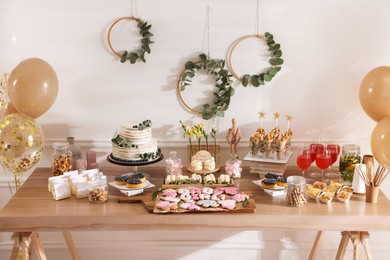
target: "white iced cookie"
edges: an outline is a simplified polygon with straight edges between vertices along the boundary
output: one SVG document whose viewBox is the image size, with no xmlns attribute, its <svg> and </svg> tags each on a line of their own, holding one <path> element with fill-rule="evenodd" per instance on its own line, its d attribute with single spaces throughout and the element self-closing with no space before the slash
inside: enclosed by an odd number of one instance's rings
<svg viewBox="0 0 390 260">
<path fill-rule="evenodd" d="M 180 188 L 177 190 L 178 194 L 183 194 L 188 193 L 189 195 L 190 191 L 190 190 L 186 188 Z"/>
<path fill-rule="evenodd" d="M 210 157 L 212 158 L 210 160 L 206 160 L 204 163 L 204 166 L 205 170 L 210 171 L 214 170 L 215 168 L 215 162 L 214 157 Z"/>
<path fill-rule="evenodd" d="M 234 200 L 224 200 L 221 202 L 221 206 L 224 208 L 232 210 L 233 209 L 236 207 L 236 201 Z"/>
<path fill-rule="evenodd" d="M 199 171 L 203 169 L 202 164 L 203 163 L 199 160 L 194 160 L 192 161 L 191 162 L 191 168 L 194 170 Z"/>
<path fill-rule="evenodd" d="M 211 207 L 215 208 L 219 206 L 219 205 L 216 201 L 212 200 L 201 200 L 197 202 L 197 205 L 207 208 Z"/>
<path fill-rule="evenodd" d="M 176 203 L 180 202 L 181 199 L 177 197 L 163 197 L 160 199 L 163 199 L 165 201 Z"/>
<path fill-rule="evenodd" d="M 208 187 L 204 187 L 202 190 L 202 193 L 211 195 L 212 193 L 213 195 L 214 190 L 213 189 Z"/>
</svg>

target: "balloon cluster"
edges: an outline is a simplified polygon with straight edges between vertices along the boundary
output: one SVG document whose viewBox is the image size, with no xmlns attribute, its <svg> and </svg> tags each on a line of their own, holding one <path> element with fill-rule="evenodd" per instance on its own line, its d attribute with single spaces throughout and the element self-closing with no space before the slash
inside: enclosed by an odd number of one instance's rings
<svg viewBox="0 0 390 260">
<path fill-rule="evenodd" d="M 390 67 L 381 66 L 370 71 L 364 78 L 361 84 L 359 93 L 360 101 L 363 109 L 370 118 L 377 122 L 377 123 L 371 135 L 371 149 L 376 160 L 382 165 L 390 167 Z"/>
<path fill-rule="evenodd" d="M 22 61 L 9 75 L 4 75 L 0 85 L 0 164 L 14 174 L 16 187 L 18 190 L 20 184 L 20 180 L 22 173 L 32 168 L 41 159 L 43 152 L 44 137 L 42 129 L 35 119 L 45 113 L 53 105 L 58 93 L 58 81 L 57 76 L 53 68 L 44 60 L 37 58 L 31 58 Z"/>
</svg>

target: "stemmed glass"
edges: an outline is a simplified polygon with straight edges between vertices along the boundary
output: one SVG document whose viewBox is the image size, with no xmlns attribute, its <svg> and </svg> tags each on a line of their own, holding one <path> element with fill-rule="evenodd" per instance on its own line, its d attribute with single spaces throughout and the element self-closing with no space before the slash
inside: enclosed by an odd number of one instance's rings
<svg viewBox="0 0 390 260">
<path fill-rule="evenodd" d="M 298 167 L 302 170 L 302 176 L 304 176 L 304 172 L 309 168 L 312 162 L 312 160 L 310 152 L 308 149 L 302 148 L 304 149 L 300 149 L 297 156 L 297 163 Z"/>
<path fill-rule="evenodd" d="M 314 163 L 316 160 L 317 153 L 324 150 L 324 145 L 320 143 L 311 143 L 309 146 L 309 150 L 311 157 L 311 163 Z M 322 176 L 319 175 L 319 173 L 314 171 L 315 172 L 309 172 L 308 176 L 315 180 L 317 180 L 321 178 Z"/>
<path fill-rule="evenodd" d="M 324 170 L 328 168 L 331 164 L 331 156 L 330 151 L 326 149 L 322 149 L 317 152 L 316 159 L 316 163 L 317 167 L 321 169 L 322 180 L 324 180 Z"/>
<path fill-rule="evenodd" d="M 339 172 L 335 171 L 332 171 L 332 166 L 337 160 L 340 153 L 340 145 L 332 143 L 326 146 L 326 149 L 329 150 L 331 158 L 330 166 L 329 169 L 329 173 L 326 175 L 330 178 L 338 178 L 339 176 Z"/>
</svg>

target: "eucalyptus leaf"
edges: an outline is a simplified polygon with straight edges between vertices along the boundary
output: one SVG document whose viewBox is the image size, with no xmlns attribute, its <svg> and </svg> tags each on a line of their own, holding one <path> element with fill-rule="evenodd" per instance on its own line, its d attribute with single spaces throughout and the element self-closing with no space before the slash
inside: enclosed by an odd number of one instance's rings
<svg viewBox="0 0 390 260">
<path fill-rule="evenodd" d="M 273 76 L 268 74 L 264 74 L 264 81 L 268 82 L 272 80 Z"/>
<path fill-rule="evenodd" d="M 187 61 L 185 65 L 185 69 L 189 70 L 193 70 L 196 66 L 196 64 L 195 63 L 191 61 Z"/>
<path fill-rule="evenodd" d="M 274 68 L 270 68 L 267 72 L 267 74 L 272 75 L 273 76 L 277 74 L 278 70 L 277 69 L 273 67 Z"/>
<path fill-rule="evenodd" d="M 242 79 L 242 84 L 244 87 L 248 86 L 250 78 L 250 75 L 249 74 L 245 74 Z"/>
<path fill-rule="evenodd" d="M 281 50 L 277 50 L 273 52 L 273 55 L 276 57 L 281 57 L 282 55 L 282 51 Z"/>
<path fill-rule="evenodd" d="M 258 87 L 260 86 L 259 81 L 259 76 L 255 75 L 254 74 L 251 78 L 251 83 L 254 87 Z"/>
<path fill-rule="evenodd" d="M 284 60 L 280 58 L 276 58 L 276 65 L 282 65 L 284 62 Z"/>
<path fill-rule="evenodd" d="M 280 44 L 275 44 L 271 46 L 268 50 L 271 52 L 273 52 L 280 49 L 281 45 L 280 47 Z"/>
<path fill-rule="evenodd" d="M 219 110 L 216 112 L 216 116 L 220 117 L 224 117 L 225 114 L 223 110 Z"/>
</svg>

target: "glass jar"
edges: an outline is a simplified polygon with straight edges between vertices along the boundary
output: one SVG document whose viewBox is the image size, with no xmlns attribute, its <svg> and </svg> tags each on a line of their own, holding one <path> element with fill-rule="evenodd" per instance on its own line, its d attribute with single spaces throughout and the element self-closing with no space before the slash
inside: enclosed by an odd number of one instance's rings
<svg viewBox="0 0 390 260">
<path fill-rule="evenodd" d="M 88 197 L 90 202 L 95 203 L 103 203 L 107 201 L 108 197 L 108 191 L 107 180 L 106 176 L 102 176 L 104 175 L 100 172 L 95 174 L 94 175 L 91 181 L 89 181 L 89 190 Z"/>
<path fill-rule="evenodd" d="M 360 147 L 359 145 L 351 144 L 347 144 L 342 146 L 342 149 L 339 162 L 339 168 L 340 174 L 344 181 L 348 181 L 352 182 L 353 178 L 353 176 L 356 164 L 361 162 Z"/>
<path fill-rule="evenodd" d="M 300 176 L 291 176 L 287 178 L 287 186 L 285 192 L 285 203 L 287 206 L 298 207 L 305 205 L 307 202 L 307 197 L 306 180 L 304 177 Z"/>
<path fill-rule="evenodd" d="M 69 149 L 69 144 L 67 143 L 54 143 L 52 147 L 53 147 L 53 153 L 51 157 L 52 159 L 52 174 L 55 176 L 61 175 L 65 172 L 71 171 L 72 169 L 72 154 L 70 150 Z"/>
<path fill-rule="evenodd" d="M 69 144 L 69 149 L 72 153 L 72 169 L 75 170 L 77 169 L 76 164 L 77 160 L 82 159 L 82 153 L 80 147 L 74 143 L 74 137 L 67 137 L 66 139 Z"/>
<path fill-rule="evenodd" d="M 180 159 L 176 157 L 177 153 L 176 151 L 171 151 L 169 154 L 169 158 L 165 160 L 166 162 L 166 174 L 169 175 L 173 175 L 178 176 L 182 174 L 182 169 L 183 165 L 182 164 L 181 159 Z"/>
</svg>

